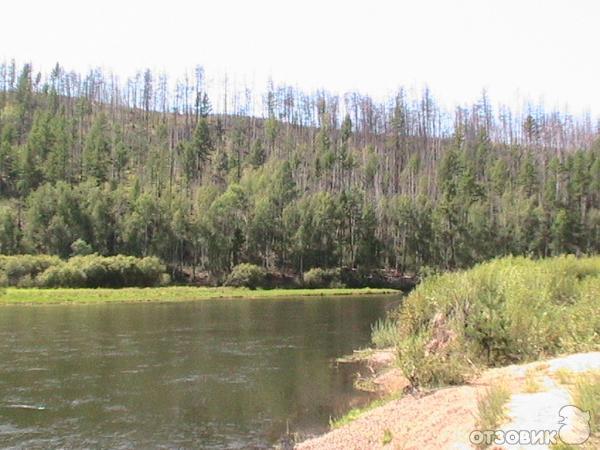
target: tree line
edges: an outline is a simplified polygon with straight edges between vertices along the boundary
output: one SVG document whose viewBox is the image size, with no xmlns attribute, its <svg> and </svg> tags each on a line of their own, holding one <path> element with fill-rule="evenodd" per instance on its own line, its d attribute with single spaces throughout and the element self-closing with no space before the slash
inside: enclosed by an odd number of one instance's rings
<svg viewBox="0 0 600 450">
<path fill-rule="evenodd" d="M 467 266 L 500 255 L 550 256 L 565 253 L 597 253 L 600 248 L 600 142 L 597 125 L 588 117 L 577 117 L 531 105 L 522 114 L 502 106 L 494 108 L 484 91 L 479 101 L 449 113 L 441 108 L 427 89 L 412 99 L 404 89 L 382 103 L 356 92 L 340 96 L 321 91 L 310 94 L 291 87 L 269 84 L 263 93 L 224 87 L 218 93 L 208 88 L 203 69 L 177 82 L 147 70 L 124 82 L 97 69 L 84 76 L 57 66 L 48 74 L 35 72 L 31 63 L 17 69 L 15 62 L 0 64 L 0 254 L 55 254 L 66 259 L 82 248 L 103 255 L 158 256 L 175 272 L 225 274 L 239 263 L 250 262 L 269 269 L 301 273 L 315 267 L 387 268 L 409 273 L 427 267 L 447 269 Z"/>
</svg>

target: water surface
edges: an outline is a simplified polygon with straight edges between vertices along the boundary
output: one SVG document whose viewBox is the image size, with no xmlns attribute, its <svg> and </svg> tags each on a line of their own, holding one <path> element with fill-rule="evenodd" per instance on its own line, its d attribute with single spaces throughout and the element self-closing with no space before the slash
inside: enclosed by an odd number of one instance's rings
<svg viewBox="0 0 600 450">
<path fill-rule="evenodd" d="M 196 302 L 98 305 L 8 306 L 0 307 L 0 447 L 43 448 L 268 448 L 282 436 L 288 425 L 291 431 L 306 435 L 324 431 L 331 416 L 338 416 L 360 399 L 352 387 L 352 370 L 336 367 L 333 359 L 369 343 L 370 326 L 398 299 L 393 297 L 324 298 L 299 299 L 205 300 Z"/>
</svg>

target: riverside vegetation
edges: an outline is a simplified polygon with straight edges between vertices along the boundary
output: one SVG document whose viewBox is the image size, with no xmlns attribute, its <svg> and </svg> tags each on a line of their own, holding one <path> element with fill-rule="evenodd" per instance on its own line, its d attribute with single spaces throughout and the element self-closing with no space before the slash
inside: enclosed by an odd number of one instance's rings
<svg viewBox="0 0 600 450">
<path fill-rule="evenodd" d="M 426 390 L 442 386 L 463 384 L 474 378 L 486 368 L 529 362 L 567 353 L 596 351 L 600 349 L 600 318 L 597 313 L 600 296 L 600 257 L 562 256 L 540 260 L 520 257 L 499 258 L 476 266 L 469 270 L 430 275 L 407 296 L 400 306 L 372 326 L 372 344 L 378 348 L 395 348 L 397 356 L 396 363 L 412 387 Z M 574 403 L 591 413 L 592 432 L 597 433 L 600 428 L 600 377 L 598 373 L 575 374 L 558 370 L 555 375 L 561 384 L 570 384 Z M 512 394 L 504 382 L 496 380 L 478 398 L 476 408 L 478 429 L 496 429 L 505 419 L 505 407 Z M 403 392 L 395 392 L 361 408 L 354 408 L 341 417 L 331 421 L 332 429 L 347 425 L 363 414 L 401 396 Z M 536 392 L 543 388 L 528 370 L 522 382 L 523 392 Z"/>
<path fill-rule="evenodd" d="M 394 345 L 398 354 L 398 363 L 404 374 L 413 386 L 435 386 L 463 383 L 479 368 L 531 361 L 558 354 L 598 350 L 600 346 L 600 316 L 598 312 L 598 300 L 600 296 L 600 257 L 577 258 L 572 255 L 539 260 L 517 257 L 502 258 L 478 265 L 470 270 L 431 276 L 410 293 L 399 309 L 374 328 L 373 341 L 380 346 Z"/>
<path fill-rule="evenodd" d="M 49 73 L 38 73 L 30 63 L 18 68 L 14 62 L 0 63 L 0 254 L 49 254 L 63 258 L 84 253 L 161 258 L 175 282 L 193 280 L 198 273 L 209 273 L 223 281 L 235 266 L 246 262 L 274 271 L 301 274 L 314 268 L 390 269 L 402 273 L 424 273 L 468 267 L 491 258 L 510 254 L 543 257 L 565 253 L 594 253 L 600 251 L 600 139 L 593 121 L 529 104 L 522 115 L 502 106 L 494 107 L 485 93 L 472 105 L 445 112 L 426 89 L 413 98 L 403 90 L 381 103 L 355 92 L 342 97 L 322 91 L 310 94 L 285 85 L 269 84 L 264 91 L 209 87 L 202 67 L 180 81 L 147 70 L 124 82 L 98 69 L 82 76 L 58 65 Z M 309 278 L 327 278 L 329 274 L 314 272 Z"/>
<path fill-rule="evenodd" d="M 0 284 L 15 287 L 33 287 L 54 288 L 58 287 L 77 288 L 94 288 L 101 287 L 112 288 L 131 287 L 135 286 L 142 287 L 164 285 L 169 282 L 169 278 L 165 271 L 165 267 L 157 257 L 138 258 L 120 255 L 109 257 L 94 255 L 76 256 L 65 261 L 56 256 L 40 255 L 16 255 L 10 256 L 0 255 Z"/>
<path fill-rule="evenodd" d="M 247 299 L 274 298 L 309 297 L 356 296 L 394 294 L 395 290 L 379 288 L 347 288 L 305 289 L 301 288 L 291 289 L 255 289 L 224 287 L 209 287 L 169 286 L 167 287 L 128 288 L 115 289 L 107 288 L 57 288 L 53 289 L 31 288 L 8 288 L 0 292 L 0 305 L 19 304 L 27 305 L 46 304 L 69 304 L 124 302 L 168 302 L 242 298 Z"/>
<path fill-rule="evenodd" d="M 330 284 L 329 279 L 316 286 L 313 280 L 309 285 L 295 279 L 289 289 L 275 288 L 269 280 L 271 274 L 261 267 L 245 263 L 236 266 L 224 281 L 222 287 L 166 286 L 171 282 L 165 266 L 157 257 L 139 258 L 121 255 L 106 257 L 93 254 L 63 260 L 55 256 L 41 255 L 0 255 L 0 286 L 8 286 L 0 298 L 0 303 L 57 303 L 72 302 L 76 303 L 126 301 L 167 301 L 221 298 L 254 298 L 302 296 L 383 294 L 396 293 L 394 289 L 347 286 L 338 281 L 334 287 Z M 258 286 L 270 288 L 257 290 Z"/>
<path fill-rule="evenodd" d="M 57 287 L 90 288 L 106 287 L 107 288 L 163 286 L 170 283 L 170 278 L 166 271 L 166 266 L 156 257 L 139 258 L 131 256 L 117 255 L 108 257 L 95 254 L 74 256 L 65 260 L 56 256 L 44 255 L 0 255 L 0 286 L 53 288 Z M 367 274 L 356 271 L 336 269 L 311 269 L 303 275 L 302 279 L 290 277 L 286 278 L 276 273 L 271 273 L 262 267 L 247 263 L 241 263 L 233 268 L 229 274 L 222 280 L 222 284 L 229 287 L 264 288 L 272 288 L 282 284 L 296 288 L 341 288 L 348 287 L 357 288 L 364 287 L 368 284 L 386 284 L 385 278 L 374 278 L 374 271 Z"/>
</svg>

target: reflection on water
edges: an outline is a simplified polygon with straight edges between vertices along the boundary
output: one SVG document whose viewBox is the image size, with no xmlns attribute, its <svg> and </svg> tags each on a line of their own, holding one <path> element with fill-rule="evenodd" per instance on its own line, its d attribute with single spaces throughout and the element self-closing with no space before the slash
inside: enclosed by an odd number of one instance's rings
<svg viewBox="0 0 600 450">
<path fill-rule="evenodd" d="M 221 300 L 180 303 L 19 307 L 0 307 L 0 446 L 23 448 L 89 447 L 116 448 L 269 448 L 285 431 L 287 421 L 291 431 L 309 434 L 324 431 L 331 416 L 339 415 L 358 399 L 353 391 L 351 370 L 336 368 L 333 359 L 368 343 L 371 323 L 377 320 L 395 300 L 390 298 L 338 298 L 283 300 Z"/>
</svg>

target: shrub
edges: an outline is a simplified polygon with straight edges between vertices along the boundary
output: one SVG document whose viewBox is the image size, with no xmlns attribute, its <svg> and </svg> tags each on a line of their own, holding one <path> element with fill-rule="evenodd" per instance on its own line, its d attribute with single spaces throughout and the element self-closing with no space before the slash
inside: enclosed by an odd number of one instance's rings
<svg viewBox="0 0 600 450">
<path fill-rule="evenodd" d="M 165 272 L 165 267 L 159 259 L 155 257 L 136 258 L 138 257 L 120 255 L 107 257 L 92 254 L 83 256 L 75 256 L 66 261 L 54 256 L 40 255 L 26 255 L 0 256 L 0 285 L 24 287 L 36 286 L 43 287 L 101 287 L 154 286 L 168 282 L 168 276 Z"/>
<path fill-rule="evenodd" d="M 313 288 L 334 288 L 345 287 L 344 283 L 342 282 L 340 269 L 331 269 L 313 268 L 303 274 L 303 282 L 306 287 Z"/>
<path fill-rule="evenodd" d="M 72 257 L 67 261 L 51 267 L 38 275 L 35 281 L 39 287 L 108 287 L 115 288 L 133 286 L 143 287 L 159 285 L 165 281 L 165 267 L 158 258 L 153 257 L 139 258 L 121 255 L 106 257 L 93 254 L 92 255 Z"/>
<path fill-rule="evenodd" d="M 86 278 L 84 272 L 71 265 L 63 264 L 50 267 L 36 278 L 36 285 L 40 287 L 67 287 L 71 288 L 80 287 L 87 287 Z"/>
<path fill-rule="evenodd" d="M 377 270 L 354 269 L 348 268 L 343 268 L 335 270 L 336 273 L 332 274 L 334 278 L 334 283 L 344 287 L 356 288 L 369 287 L 375 288 L 392 287 L 385 278 L 382 272 Z"/>
<path fill-rule="evenodd" d="M 78 239 L 71 244 L 72 256 L 82 256 L 92 254 L 93 252 L 92 246 L 82 239 Z"/>
<path fill-rule="evenodd" d="M 14 255 L 8 256 L 4 255 L 0 255 L 0 269 L 1 277 L 8 286 L 28 286 L 32 284 L 37 275 L 43 272 L 50 267 L 60 265 L 62 262 L 58 257 L 45 255 Z"/>
<path fill-rule="evenodd" d="M 429 341 L 422 336 L 414 336 L 400 340 L 396 347 L 399 354 L 398 365 L 412 386 L 425 386 L 434 387 L 446 385 L 455 385 L 464 383 L 470 367 L 464 352 L 454 343 L 440 351 L 432 352 L 428 351 L 427 346 Z"/>
<path fill-rule="evenodd" d="M 243 263 L 234 267 L 232 271 L 228 276 L 224 284 L 227 286 L 238 287 L 246 287 L 252 289 L 264 286 L 267 275 L 266 269 L 256 265 L 248 263 Z"/>
<path fill-rule="evenodd" d="M 468 270 L 429 277 L 410 294 L 404 302 L 397 316 L 399 363 L 413 384 L 452 384 L 467 376 L 473 367 L 528 361 L 565 351 L 586 351 L 599 349 L 600 320 L 595 312 L 600 292 L 600 257 L 581 259 L 563 256 L 539 261 L 510 257 L 491 261 Z"/>
<path fill-rule="evenodd" d="M 136 258 L 131 256 L 119 255 L 113 257 L 105 258 L 105 264 L 106 274 L 101 269 L 96 272 L 92 272 L 97 278 L 99 283 L 103 280 L 105 276 L 112 280 L 113 286 L 153 286 L 161 284 L 166 281 L 165 274 L 165 267 L 159 259 L 155 257 Z M 92 271 L 93 267 L 91 265 L 89 271 Z"/>
<path fill-rule="evenodd" d="M 362 288 L 366 287 L 375 288 L 388 288 L 393 289 L 408 290 L 414 287 L 414 283 L 411 279 L 400 276 L 396 273 L 370 269 L 342 267 L 326 269 L 320 268 L 312 268 L 303 274 L 302 286 L 309 288 Z"/>
<path fill-rule="evenodd" d="M 422 281 L 426 279 L 437 275 L 440 273 L 439 270 L 434 267 L 426 265 L 422 265 L 419 269 L 417 274 L 418 278 Z"/>
</svg>

